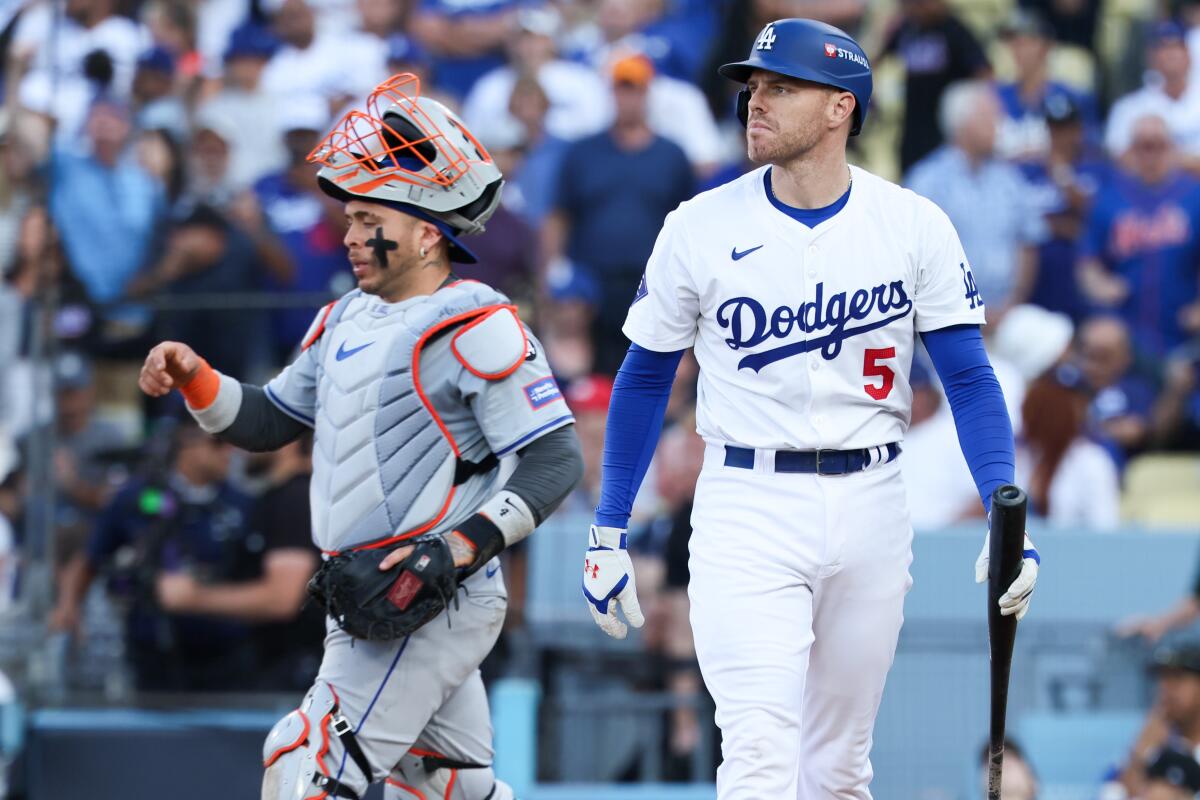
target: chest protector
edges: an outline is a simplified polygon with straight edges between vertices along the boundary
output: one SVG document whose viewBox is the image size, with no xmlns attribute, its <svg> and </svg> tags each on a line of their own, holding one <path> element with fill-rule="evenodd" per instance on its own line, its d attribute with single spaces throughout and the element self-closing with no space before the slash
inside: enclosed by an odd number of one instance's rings
<svg viewBox="0 0 1200 800">
<path fill-rule="evenodd" d="M 507 298 L 484 284 L 462 280 L 427 296 L 392 305 L 356 290 L 334 303 L 305 346 L 316 350 L 317 399 L 311 499 L 315 542 L 326 552 L 391 545 L 435 528 L 444 519 L 457 487 L 473 474 L 494 468 L 497 462 L 493 454 L 474 462 L 465 460 L 436 410 L 449 402 L 461 402 L 451 391 L 455 384 L 446 378 L 461 365 L 447 352 L 444 364 L 421 362 L 422 349 L 441 335 L 501 308 L 512 308 Z"/>
</svg>

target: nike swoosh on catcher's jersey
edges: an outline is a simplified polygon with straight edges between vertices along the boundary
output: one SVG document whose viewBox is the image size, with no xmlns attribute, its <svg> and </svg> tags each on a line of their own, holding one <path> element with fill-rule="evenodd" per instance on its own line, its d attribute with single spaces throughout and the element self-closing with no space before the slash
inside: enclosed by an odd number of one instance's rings
<svg viewBox="0 0 1200 800">
<path fill-rule="evenodd" d="M 486 577 L 490 578 L 495 575 L 497 571 L 499 571 L 500 567 L 498 564 L 494 567 L 488 567 L 485 571 Z"/>
<path fill-rule="evenodd" d="M 336 360 L 340 362 L 350 357 L 375 343 L 373 341 L 348 350 L 345 347 L 345 341 L 340 345 L 338 350 L 335 355 Z"/>
<path fill-rule="evenodd" d="M 763 247 L 765 245 L 758 245 L 758 246 L 739 252 L 735 246 L 731 252 L 731 257 L 733 261 L 737 261 Z"/>
</svg>

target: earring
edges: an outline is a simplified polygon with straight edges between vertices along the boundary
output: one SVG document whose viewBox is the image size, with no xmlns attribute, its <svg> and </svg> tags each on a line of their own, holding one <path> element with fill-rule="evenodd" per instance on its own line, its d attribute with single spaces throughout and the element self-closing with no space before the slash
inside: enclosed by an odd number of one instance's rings
<svg viewBox="0 0 1200 800">
<path fill-rule="evenodd" d="M 420 257 L 424 258 L 426 255 L 426 249 L 422 246 L 419 250 Z"/>
</svg>

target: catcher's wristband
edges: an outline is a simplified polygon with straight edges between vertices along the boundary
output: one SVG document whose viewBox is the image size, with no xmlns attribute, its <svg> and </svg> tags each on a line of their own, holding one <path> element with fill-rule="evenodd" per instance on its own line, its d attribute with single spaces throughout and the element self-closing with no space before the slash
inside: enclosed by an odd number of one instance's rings
<svg viewBox="0 0 1200 800">
<path fill-rule="evenodd" d="M 469 575 L 505 548 L 527 537 L 537 527 L 533 513 L 521 497 L 509 490 L 502 490 L 485 504 L 473 515 L 455 527 L 454 532 L 469 542 L 475 549 L 475 559 L 464 573 Z"/>
</svg>

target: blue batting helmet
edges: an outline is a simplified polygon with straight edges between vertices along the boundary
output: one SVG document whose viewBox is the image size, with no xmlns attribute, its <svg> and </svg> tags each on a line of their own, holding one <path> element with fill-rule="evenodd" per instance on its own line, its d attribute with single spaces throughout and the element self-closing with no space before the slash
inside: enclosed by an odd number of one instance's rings
<svg viewBox="0 0 1200 800">
<path fill-rule="evenodd" d="M 872 78 L 870 64 L 863 50 L 851 36 L 840 29 L 824 23 L 808 19 L 791 18 L 771 22 L 759 33 L 746 60 L 721 66 L 718 71 L 723 76 L 744 84 L 756 68 L 848 91 L 855 96 L 856 104 L 850 135 L 858 135 L 865 120 L 872 89 Z M 738 118 L 746 125 L 750 92 L 743 90 L 738 96 Z"/>
</svg>

